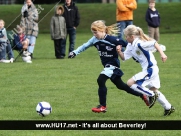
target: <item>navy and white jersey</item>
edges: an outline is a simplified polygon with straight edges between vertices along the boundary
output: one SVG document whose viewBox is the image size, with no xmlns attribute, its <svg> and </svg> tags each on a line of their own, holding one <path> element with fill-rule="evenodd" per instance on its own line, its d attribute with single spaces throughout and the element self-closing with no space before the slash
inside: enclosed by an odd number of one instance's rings
<svg viewBox="0 0 181 136">
<path fill-rule="evenodd" d="M 160 26 L 160 15 L 158 11 L 156 10 L 154 11 L 149 8 L 148 7 L 145 17 L 145 19 L 148 25 L 148 26 L 156 28 Z"/>
<path fill-rule="evenodd" d="M 157 62 L 152 52 L 151 51 L 156 47 L 154 46 L 156 41 L 155 40 L 149 41 L 145 41 L 145 42 L 141 40 L 138 38 L 136 38 L 131 45 L 131 43 L 128 43 L 128 44 L 125 51 L 124 52 L 124 56 L 125 60 L 129 59 L 129 58 L 133 57 L 140 63 L 143 70 L 145 70 L 153 66 L 157 65 Z"/>
<path fill-rule="evenodd" d="M 116 50 L 116 46 L 119 45 L 123 45 L 121 46 L 126 47 L 127 43 L 126 41 L 118 39 L 116 37 L 108 35 L 106 35 L 104 39 L 100 40 L 98 39 L 94 36 L 90 39 L 89 39 L 87 43 L 85 43 L 77 48 L 77 49 L 73 51 L 76 55 L 77 55 L 84 51 L 88 48 L 92 46 L 95 46 L 96 47 L 101 60 L 103 66 L 104 66 L 105 68 L 106 64 L 114 65 L 112 66 L 120 67 L 120 62 L 118 58 L 118 55 Z"/>
</svg>

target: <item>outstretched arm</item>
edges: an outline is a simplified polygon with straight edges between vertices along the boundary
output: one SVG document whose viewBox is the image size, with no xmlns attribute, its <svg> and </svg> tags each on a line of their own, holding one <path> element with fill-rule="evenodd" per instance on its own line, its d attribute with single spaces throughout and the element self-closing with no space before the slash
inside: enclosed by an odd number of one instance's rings
<svg viewBox="0 0 181 136">
<path fill-rule="evenodd" d="M 96 37 L 91 37 L 93 38 L 89 39 L 87 43 L 85 43 L 77 48 L 77 49 L 69 53 L 68 59 L 69 58 L 73 58 L 79 54 L 87 49 L 93 45 L 93 41 L 95 38 Z"/>
<path fill-rule="evenodd" d="M 162 61 L 165 62 L 167 59 L 167 57 L 160 47 L 158 43 L 156 41 L 155 46 L 155 47 L 160 54 L 161 56 Z"/>
</svg>

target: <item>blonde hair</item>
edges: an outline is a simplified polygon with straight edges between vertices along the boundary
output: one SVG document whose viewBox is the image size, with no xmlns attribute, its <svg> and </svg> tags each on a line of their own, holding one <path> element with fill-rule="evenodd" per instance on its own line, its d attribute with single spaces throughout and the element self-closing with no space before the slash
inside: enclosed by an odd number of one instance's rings
<svg viewBox="0 0 181 136">
<path fill-rule="evenodd" d="M 115 36 L 119 33 L 119 29 L 117 25 L 118 24 L 113 24 L 109 26 L 107 26 L 105 25 L 105 21 L 103 20 L 96 20 L 98 21 L 94 21 L 91 25 L 91 31 L 97 31 L 104 32 L 111 35 L 115 35 Z"/>
<path fill-rule="evenodd" d="M 123 31 L 125 36 L 130 36 L 134 35 L 134 36 L 139 38 L 144 41 L 149 41 L 153 39 L 151 38 L 145 34 L 144 33 L 142 29 L 141 28 L 134 25 L 130 25 L 128 26 L 123 30 L 125 31 Z"/>
<path fill-rule="evenodd" d="M 0 20 L 1 23 L 2 21 L 5 27 L 5 21 L 1 19 Z"/>
</svg>

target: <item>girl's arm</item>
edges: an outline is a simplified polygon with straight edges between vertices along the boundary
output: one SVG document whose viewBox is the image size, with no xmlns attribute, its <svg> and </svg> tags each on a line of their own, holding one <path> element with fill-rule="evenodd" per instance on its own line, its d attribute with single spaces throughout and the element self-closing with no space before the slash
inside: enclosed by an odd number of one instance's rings
<svg viewBox="0 0 181 136">
<path fill-rule="evenodd" d="M 69 58 L 73 58 L 79 54 L 87 49 L 93 45 L 93 41 L 95 38 L 96 37 L 92 37 L 92 38 L 88 40 L 88 42 L 83 44 L 80 46 L 75 50 L 69 53 L 68 59 Z"/>
<path fill-rule="evenodd" d="M 158 43 L 156 41 L 155 46 L 155 47 L 160 54 L 161 56 L 162 61 L 165 62 L 167 59 L 167 57 L 160 47 Z"/>
<path fill-rule="evenodd" d="M 122 60 L 125 60 L 124 53 L 120 50 L 122 49 L 122 45 L 118 45 L 116 48 L 118 54 Z"/>
</svg>

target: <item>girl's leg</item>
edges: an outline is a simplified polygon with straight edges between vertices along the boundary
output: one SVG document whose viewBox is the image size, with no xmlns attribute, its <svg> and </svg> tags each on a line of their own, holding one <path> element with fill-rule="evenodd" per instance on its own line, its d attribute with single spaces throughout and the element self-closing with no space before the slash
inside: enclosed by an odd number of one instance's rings
<svg viewBox="0 0 181 136">
<path fill-rule="evenodd" d="M 123 82 L 121 78 L 118 77 L 112 80 L 111 78 L 111 81 L 115 84 L 118 89 L 126 91 L 128 93 L 132 94 L 132 95 L 141 97 L 147 106 L 150 106 L 150 101 L 151 101 L 149 97 L 139 92 L 137 92 L 132 89 L 126 84 Z"/>
<path fill-rule="evenodd" d="M 136 96 L 138 96 L 142 97 L 144 95 L 142 93 L 138 92 L 137 92 L 132 89 L 126 84 L 124 83 L 120 77 L 116 77 L 116 78 L 110 80 L 116 85 L 116 86 L 118 89 L 126 91 L 126 92 Z"/>
<path fill-rule="evenodd" d="M 132 80 L 134 79 L 132 78 L 127 81 L 127 85 L 137 92 L 144 94 L 148 96 L 154 96 L 155 94 L 155 93 L 147 88 L 146 88 L 142 86 L 140 86 L 134 82 L 136 81 Z"/>
<path fill-rule="evenodd" d="M 164 116 L 165 116 L 169 115 L 175 111 L 175 109 L 169 102 L 164 95 L 165 94 L 163 94 L 158 90 L 156 88 L 152 87 L 152 88 L 149 89 L 155 91 L 156 91 L 158 95 L 157 99 L 158 103 L 162 104 L 161 105 L 164 109 Z"/>
<path fill-rule="evenodd" d="M 110 78 L 103 74 L 100 74 L 97 80 L 98 86 L 99 86 L 98 91 L 99 101 L 100 105 L 96 106 L 98 107 L 92 108 L 93 113 L 94 112 L 98 112 L 96 113 L 105 112 L 107 111 L 106 107 L 106 103 L 107 89 L 105 85 L 105 84 L 107 80 L 108 79 Z"/>
<path fill-rule="evenodd" d="M 98 86 L 99 86 L 98 91 L 100 105 L 105 106 L 106 106 L 106 103 L 107 89 L 105 84 L 107 80 L 108 79 L 110 78 L 103 74 L 100 74 L 97 80 Z"/>
<path fill-rule="evenodd" d="M 163 108 L 167 110 L 171 108 L 171 105 L 166 98 L 161 92 L 157 90 L 158 98 L 157 97 L 158 102 L 162 105 Z"/>
<path fill-rule="evenodd" d="M 137 85 L 133 79 L 132 77 L 131 79 L 129 79 L 127 83 L 128 85 L 129 86 L 135 91 L 143 94 L 149 96 L 149 108 L 150 108 L 155 104 L 157 96 L 158 95 L 154 92 L 145 87 Z"/>
</svg>

